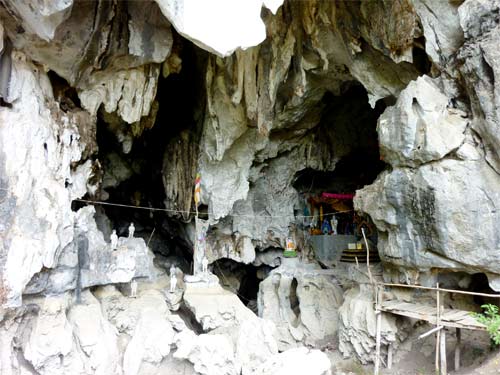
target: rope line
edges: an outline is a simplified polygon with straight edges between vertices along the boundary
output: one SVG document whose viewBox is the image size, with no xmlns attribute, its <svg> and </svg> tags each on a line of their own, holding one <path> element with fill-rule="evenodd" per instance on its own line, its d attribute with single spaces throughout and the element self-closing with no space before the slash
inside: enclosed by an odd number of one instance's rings
<svg viewBox="0 0 500 375">
<path fill-rule="evenodd" d="M 95 201 L 80 199 L 74 199 L 74 201 L 96 205 L 103 205 L 127 208 L 139 209 L 153 211 L 160 211 L 172 213 L 189 214 L 197 215 L 197 211 L 189 211 L 150 207 L 129 205 L 123 204 L 106 202 L 102 201 Z M 225 215 L 225 217 L 232 217 L 261 218 L 294 218 L 301 219 L 318 217 L 313 215 L 251 215 L 237 215 L 233 214 L 231 215 Z M 353 212 L 356 210 L 347 210 L 343 211 L 339 211 L 335 213 L 326 213 L 322 216 L 334 216 L 345 213 Z M 214 215 L 208 214 L 209 217 Z"/>
</svg>

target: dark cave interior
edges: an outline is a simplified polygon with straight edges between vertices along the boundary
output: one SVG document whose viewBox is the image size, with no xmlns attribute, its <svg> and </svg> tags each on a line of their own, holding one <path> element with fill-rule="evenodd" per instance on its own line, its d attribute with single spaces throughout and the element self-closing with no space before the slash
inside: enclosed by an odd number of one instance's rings
<svg viewBox="0 0 500 375">
<path fill-rule="evenodd" d="M 165 209 L 165 193 L 162 170 L 164 156 L 183 131 L 196 132 L 199 125 L 195 116 L 197 106 L 201 102 L 200 97 L 203 93 L 203 88 L 200 84 L 203 80 L 200 64 L 203 64 L 205 54 L 191 43 L 184 43 L 180 49 L 180 56 L 182 60 L 182 68 L 180 73 L 171 74 L 164 79 L 160 74 L 156 98 L 159 108 L 153 125 L 150 129 L 146 128 L 138 137 L 134 138 L 130 152 L 124 153 L 123 148 L 117 137 L 115 125 L 106 123 L 106 116 L 101 110 L 98 117 L 97 132 L 97 141 L 99 148 L 97 157 L 103 166 L 113 168 L 115 164 L 106 163 L 110 159 L 110 155 L 129 171 L 123 180 L 108 187 L 97 195 L 96 200 L 105 200 L 112 203 L 141 207 Z M 121 237 L 127 235 L 127 228 L 132 221 L 136 227 L 136 236 L 142 237 L 147 241 L 154 252 L 166 256 L 175 254 L 184 258 L 188 262 L 192 261 L 191 244 L 186 241 L 185 226 L 176 216 L 164 211 L 102 205 L 96 205 L 96 218 L 106 238 L 110 235 L 111 225 Z M 132 126 L 121 121 L 119 125 L 126 133 Z M 104 213 L 106 217 L 99 219 L 99 213 Z"/>
<path fill-rule="evenodd" d="M 125 176 L 101 188 L 101 192 L 85 199 L 104 200 L 111 203 L 134 206 L 129 208 L 104 205 L 96 205 L 96 221 L 107 239 L 114 228 L 120 236 L 125 236 L 131 221 L 136 225 L 136 236 L 144 238 L 154 253 L 167 257 L 174 255 L 182 258 L 189 265 L 192 261 L 192 246 L 188 218 L 162 211 L 166 204 L 165 184 L 165 161 L 173 145 L 187 132 L 193 134 L 193 138 L 199 137 L 201 123 L 199 117 L 204 108 L 200 107 L 204 102 L 204 64 L 207 54 L 191 43 L 183 41 L 182 46 L 178 48 L 182 63 L 181 71 L 166 78 L 160 77 L 155 100 L 158 104 L 158 111 L 152 127 L 144 129 L 141 134 L 134 137 L 130 151 L 126 153 L 117 133 L 131 134 L 131 126 L 103 112 L 102 107 L 98 117 L 97 130 L 98 158 L 104 169 L 103 173 L 120 174 L 120 167 L 126 170 Z M 391 101 L 378 100 L 374 108 L 369 105 L 367 91 L 357 82 L 349 82 L 344 85 L 341 95 L 337 96 L 327 92 L 322 99 L 321 121 L 309 131 L 317 141 L 320 152 L 336 161 L 334 170 L 322 171 L 307 168 L 296 173 L 293 186 L 302 196 L 318 194 L 322 192 L 353 193 L 358 189 L 373 182 L 378 174 L 388 166 L 380 159 L 376 127 L 377 119 Z M 256 299 L 258 288 L 257 267 L 245 266 L 239 294 L 245 304 Z M 339 216 L 343 228 L 352 221 L 352 215 Z M 155 211 L 135 207 L 160 208 Z M 74 209 L 81 207 L 82 203 L 75 202 Z M 279 130 L 270 137 L 281 136 Z M 68 90 L 69 100 L 74 94 Z M 346 204 L 352 209 L 352 201 Z M 208 207 L 203 206 L 201 213 Z"/>
<path fill-rule="evenodd" d="M 384 100 L 379 100 L 373 109 L 369 104 L 366 90 L 360 84 L 350 84 L 342 96 L 334 96 L 328 93 L 323 99 L 327 104 L 319 125 L 314 130 L 318 135 L 317 139 L 327 143 L 329 151 L 336 160 L 335 167 L 333 171 L 321 171 L 307 168 L 296 173 L 293 185 L 300 195 L 306 207 L 305 213 L 314 216 L 316 209 L 326 215 L 335 215 L 339 224 L 327 223 L 326 232 L 345 235 L 356 235 L 359 239 L 361 235 L 356 223 L 363 222 L 359 226 L 363 226 L 367 229 L 369 238 L 376 244 L 377 235 L 370 218 L 355 214 L 352 199 L 325 199 L 322 193 L 352 196 L 359 189 L 372 183 L 381 172 L 388 167 L 380 158 L 376 128 L 378 118 L 387 106 Z M 325 231 L 321 219 L 319 223 L 309 223 L 314 229 L 310 228 L 310 234 L 323 234 Z"/>
<path fill-rule="evenodd" d="M 218 276 L 222 286 L 227 289 L 237 294 L 241 301 L 251 310 L 257 313 L 257 306 L 256 304 L 260 281 L 262 281 L 272 269 L 272 267 L 266 265 L 256 266 L 249 264 L 243 264 L 227 258 L 222 258 L 212 263 L 211 268 L 213 273 Z"/>
</svg>

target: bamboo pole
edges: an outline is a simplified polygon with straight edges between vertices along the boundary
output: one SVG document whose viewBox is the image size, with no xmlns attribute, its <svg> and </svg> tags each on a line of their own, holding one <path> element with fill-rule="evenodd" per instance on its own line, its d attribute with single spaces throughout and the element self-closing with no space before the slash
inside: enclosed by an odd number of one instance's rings
<svg viewBox="0 0 500 375">
<path fill-rule="evenodd" d="M 379 282 L 378 284 L 380 285 L 392 287 L 399 287 L 419 289 L 430 290 L 434 290 L 434 291 L 438 290 L 442 292 L 454 293 L 468 295 L 476 296 L 480 296 L 494 298 L 500 298 L 500 294 L 490 294 L 464 291 L 460 290 L 448 289 L 432 287 L 426 287 L 418 285 L 414 285 L 394 283 L 387 283 Z"/>
<path fill-rule="evenodd" d="M 425 333 L 424 333 L 419 336 L 418 335 L 418 339 L 422 339 L 434 333 L 435 333 L 440 330 L 443 329 L 443 326 L 438 326 L 430 330 Z"/>
<path fill-rule="evenodd" d="M 392 344 L 389 344 L 387 350 L 388 350 L 387 357 L 387 367 L 389 370 L 392 369 L 392 364 L 393 352 L 393 348 Z"/>
<path fill-rule="evenodd" d="M 377 285 L 376 294 L 376 308 L 375 312 L 376 316 L 376 347 L 375 362 L 374 375 L 379 375 L 380 367 L 380 356 L 381 334 L 381 322 L 382 312 L 380 309 L 382 294 L 380 289 Z"/>
<path fill-rule="evenodd" d="M 461 341 L 461 330 L 460 328 L 456 328 L 456 339 L 455 354 L 454 365 L 455 371 L 458 371 L 460 368 L 460 361 Z"/>
<path fill-rule="evenodd" d="M 440 331 L 440 368 L 440 375 L 447 375 L 447 366 L 446 345 L 446 329 L 445 331 L 444 329 Z"/>
<path fill-rule="evenodd" d="M 439 367 L 439 362 L 440 344 L 441 330 L 436 331 L 436 338 L 435 359 L 435 371 L 436 375 L 440 374 Z M 436 315 L 436 326 L 440 326 L 440 298 L 439 287 L 439 283 L 437 283 L 436 286 L 436 300 L 437 304 Z"/>
<path fill-rule="evenodd" d="M 371 284 L 373 284 L 373 279 L 370 267 L 369 256 L 369 248 L 367 240 L 365 233 L 364 228 L 361 228 L 362 233 L 364 240 L 366 248 L 366 252 L 367 268 L 369 279 Z"/>
</svg>

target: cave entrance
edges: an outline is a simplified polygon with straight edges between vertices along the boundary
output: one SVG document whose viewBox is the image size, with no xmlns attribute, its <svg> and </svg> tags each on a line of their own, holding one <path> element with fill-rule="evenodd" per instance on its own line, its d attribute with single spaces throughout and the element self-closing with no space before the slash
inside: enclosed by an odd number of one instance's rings
<svg viewBox="0 0 500 375">
<path fill-rule="evenodd" d="M 213 273 L 218 276 L 221 284 L 224 288 L 236 294 L 245 306 L 246 306 L 256 314 L 257 314 L 257 294 L 258 296 L 260 282 L 267 276 L 272 269 L 271 267 L 266 265 L 256 266 L 249 264 L 243 264 L 227 258 L 223 258 L 214 262 L 211 266 Z"/>
<path fill-rule="evenodd" d="M 138 123 L 128 124 L 115 113 L 106 113 L 102 105 L 98 112 L 96 136 L 98 147 L 97 160 L 101 167 L 98 178 L 102 178 L 102 182 L 94 196 L 88 196 L 84 199 L 106 202 L 123 206 L 103 205 L 96 205 L 96 219 L 98 226 L 108 241 L 112 230 L 116 229 L 118 236 L 127 236 L 130 223 L 135 223 L 135 237 L 142 237 L 157 256 L 155 260 L 163 264 L 175 263 L 185 271 L 189 271 L 192 260 L 192 244 L 190 240 L 189 226 L 181 215 L 164 211 L 166 203 L 166 195 L 164 166 L 174 145 L 178 144 L 183 134 L 192 134 L 194 139 L 200 134 L 200 123 L 197 117 L 204 102 L 204 63 L 207 54 L 190 42 L 176 36 L 173 49 L 183 63 L 180 71 L 164 77 L 160 74 L 156 95 L 149 115 L 141 119 Z M 172 261 L 167 260 L 163 257 L 171 257 Z"/>
<path fill-rule="evenodd" d="M 342 95 L 338 96 L 327 94 L 323 99 L 325 106 L 319 125 L 314 129 L 319 148 L 328 149 L 326 153 L 334 163 L 325 162 L 326 165 L 334 165 L 328 170 L 320 170 L 309 168 L 299 171 L 295 176 L 293 185 L 300 195 L 303 209 L 303 229 L 309 233 L 311 245 L 315 251 L 316 258 L 323 264 L 328 266 L 339 261 L 348 262 L 366 262 L 366 250 L 362 235 L 363 228 L 371 245 L 370 261 L 379 262 L 378 254 L 375 249 L 377 241 L 377 232 L 369 216 L 354 211 L 353 200 L 356 190 L 372 183 L 381 172 L 386 168 L 386 164 L 381 160 L 379 152 L 378 135 L 376 130 L 377 120 L 391 100 L 379 100 L 373 109 L 369 104 L 367 92 L 361 85 L 353 83 L 347 86 Z"/>
</svg>

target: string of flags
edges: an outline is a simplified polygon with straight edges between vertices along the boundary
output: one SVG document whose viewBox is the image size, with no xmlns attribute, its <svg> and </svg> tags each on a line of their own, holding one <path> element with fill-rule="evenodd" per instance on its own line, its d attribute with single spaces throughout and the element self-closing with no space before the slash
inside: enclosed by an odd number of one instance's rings
<svg viewBox="0 0 500 375">
<path fill-rule="evenodd" d="M 196 216 L 198 216 L 198 207 L 201 201 L 201 174 L 199 173 L 196 174 L 195 182 L 194 195 L 194 199 L 196 211 Z"/>
</svg>

